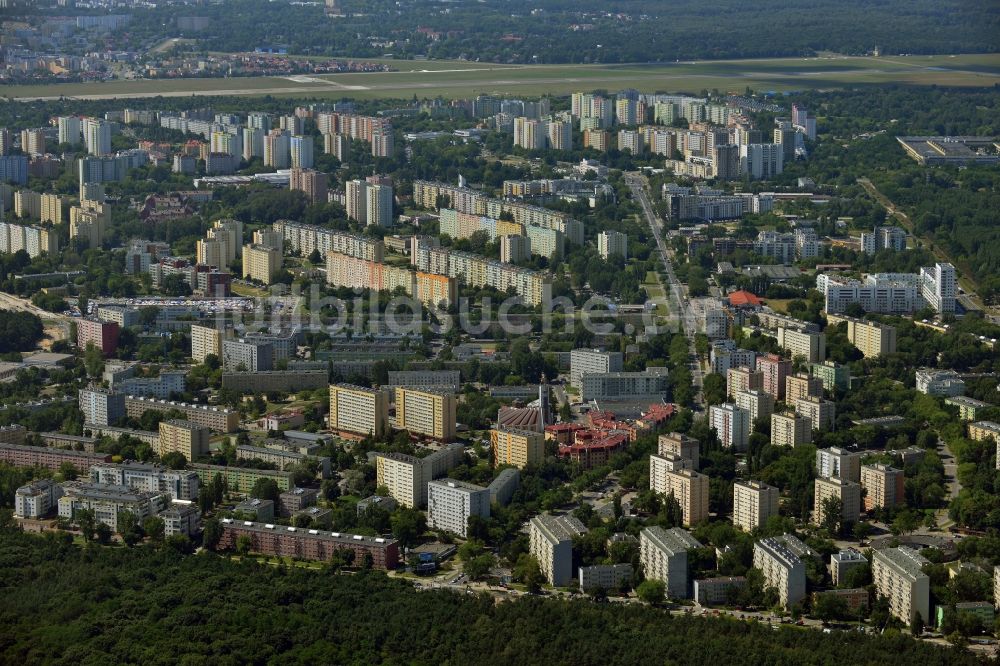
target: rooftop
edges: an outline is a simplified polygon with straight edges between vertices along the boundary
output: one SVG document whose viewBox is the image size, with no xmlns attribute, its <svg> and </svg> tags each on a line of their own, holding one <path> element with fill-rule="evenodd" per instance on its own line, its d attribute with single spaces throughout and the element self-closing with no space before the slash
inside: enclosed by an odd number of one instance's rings
<svg viewBox="0 0 1000 666">
<path fill-rule="evenodd" d="M 66 495 L 85 498 L 98 501 L 129 502 L 137 502 L 158 496 L 162 493 L 141 491 L 125 486 L 79 482 L 70 482 L 62 484 Z"/>
<path fill-rule="evenodd" d="M 486 488 L 473 484 L 462 481 L 449 478 L 444 478 L 430 481 L 428 485 L 437 487 L 453 489 L 460 492 L 465 492 L 469 493 L 480 492 L 487 490 Z"/>
<path fill-rule="evenodd" d="M 755 544 L 755 548 L 759 548 L 765 551 L 771 557 L 776 559 L 788 568 L 792 568 L 801 564 L 802 562 L 799 556 L 795 553 L 783 542 L 775 538 L 766 538 L 759 541 Z"/>
<path fill-rule="evenodd" d="M 356 535 L 345 533 L 321 531 L 320 530 L 281 526 L 250 521 L 238 521 L 225 517 L 222 521 L 224 529 L 228 528 L 261 533 L 283 533 L 292 534 L 304 538 L 311 538 L 338 543 L 353 545 L 358 544 L 386 548 L 397 543 L 394 539 Z"/>
<path fill-rule="evenodd" d="M 672 555 L 703 546 L 689 532 L 677 527 L 666 530 L 657 526 L 642 529 L 641 535 L 652 542 L 658 549 Z"/>
<path fill-rule="evenodd" d="M 892 569 L 897 573 L 906 577 L 911 580 L 926 578 L 927 574 L 922 571 L 922 567 L 930 562 L 916 551 L 903 545 L 897 548 L 887 548 L 882 550 L 874 551 L 874 559 L 881 562 Z"/>
<path fill-rule="evenodd" d="M 729 296 L 729 301 L 730 305 L 738 307 L 741 306 L 749 306 L 758 307 L 762 305 L 762 300 L 752 293 L 744 290 L 733 291 Z"/>
<path fill-rule="evenodd" d="M 577 518 L 571 515 L 556 516 L 551 514 L 543 513 L 532 518 L 531 523 L 541 531 L 549 541 L 554 542 L 570 540 L 575 536 L 586 533 L 588 529 Z"/>
</svg>

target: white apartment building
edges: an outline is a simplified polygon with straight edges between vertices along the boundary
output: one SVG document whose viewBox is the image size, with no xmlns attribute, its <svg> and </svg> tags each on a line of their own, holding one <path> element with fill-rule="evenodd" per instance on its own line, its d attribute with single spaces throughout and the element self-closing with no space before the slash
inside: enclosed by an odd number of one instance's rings
<svg viewBox="0 0 1000 666">
<path fill-rule="evenodd" d="M 839 447 L 818 450 L 816 454 L 816 473 L 818 477 L 836 477 L 855 482 L 860 482 L 861 466 L 861 453 L 849 451 Z"/>
<path fill-rule="evenodd" d="M 893 226 L 875 226 L 872 232 L 862 232 L 860 239 L 862 252 L 872 255 L 881 250 L 902 251 L 906 249 L 906 232 L 902 228 Z"/>
<path fill-rule="evenodd" d="M 158 515 L 164 521 L 164 536 L 169 537 L 179 533 L 191 537 L 201 531 L 201 511 L 194 505 L 174 504 Z"/>
<path fill-rule="evenodd" d="M 73 519 L 77 512 L 82 509 L 93 511 L 97 521 L 106 525 L 116 532 L 118 531 L 118 516 L 125 511 L 129 511 L 141 521 L 162 511 L 169 505 L 170 497 L 167 493 L 140 491 L 121 486 L 74 482 L 62 484 L 64 495 L 58 499 L 59 514 L 60 518 Z"/>
<path fill-rule="evenodd" d="M 915 374 L 916 390 L 927 395 L 945 397 L 959 396 L 965 393 L 965 384 L 960 375 L 955 370 L 939 370 L 927 368 L 917 370 Z"/>
<path fill-rule="evenodd" d="M 734 497 L 733 524 L 748 532 L 764 525 L 769 517 L 778 515 L 779 492 L 777 488 L 759 481 L 749 480 L 734 482 Z"/>
<path fill-rule="evenodd" d="M 686 469 L 691 469 L 691 462 L 679 456 L 672 453 L 665 453 L 663 454 L 651 454 L 649 462 L 649 486 L 651 490 L 661 493 L 665 490 L 669 488 L 669 480 L 667 477 L 667 472 L 674 472 Z"/>
<path fill-rule="evenodd" d="M 711 372 L 728 376 L 728 371 L 732 368 L 742 367 L 751 368 L 756 366 L 756 352 L 751 350 L 738 349 L 734 341 L 727 339 L 712 341 L 710 357 Z"/>
<path fill-rule="evenodd" d="M 819 274 L 816 279 L 817 289 L 825 296 L 825 310 L 829 313 L 843 313 L 849 304 L 858 303 L 866 312 L 893 314 L 911 313 L 927 305 L 943 314 L 954 313 L 958 287 L 955 268 L 949 263 L 938 263 L 933 266 L 921 268 L 920 273 L 882 273 L 866 275 L 863 282 L 857 280 L 845 279 L 826 274 Z"/>
<path fill-rule="evenodd" d="M 93 387 L 79 390 L 79 408 L 83 412 L 85 423 L 91 423 L 99 425 L 113 425 L 120 419 L 126 416 L 125 399 L 125 394 L 120 394 L 109 390 Z"/>
<path fill-rule="evenodd" d="M 614 254 L 623 258 L 627 259 L 628 255 L 628 239 L 627 235 L 616 231 L 610 230 L 599 233 L 597 240 L 599 254 L 602 258 L 607 259 Z"/>
<path fill-rule="evenodd" d="M 471 516 L 490 518 L 490 491 L 486 488 L 457 480 L 445 478 L 428 482 L 427 491 L 427 523 L 430 528 L 450 532 L 465 538 L 468 534 L 468 523 Z"/>
<path fill-rule="evenodd" d="M 777 144 L 746 144 L 740 145 L 740 173 L 743 178 L 753 180 L 765 180 L 781 174 L 784 166 L 782 146 Z"/>
<path fill-rule="evenodd" d="M 916 551 L 904 546 L 873 551 L 872 574 L 877 593 L 888 600 L 891 614 L 904 623 L 911 623 L 918 612 L 922 621 L 927 622 L 931 612 L 929 601 L 930 582 L 928 575 L 923 572 L 923 567 L 931 562 Z"/>
<path fill-rule="evenodd" d="M 531 239 L 526 236 L 508 234 L 500 237 L 500 257 L 502 262 L 507 263 L 516 263 L 530 259 L 531 253 Z"/>
<path fill-rule="evenodd" d="M 627 401 L 658 402 L 662 400 L 668 388 L 668 370 L 662 367 L 650 367 L 641 372 L 582 373 L 580 385 L 580 396 L 585 401 Z"/>
<path fill-rule="evenodd" d="M 719 405 L 714 405 L 709 408 L 709 424 L 711 428 L 715 429 L 718 437 L 723 447 L 739 452 L 745 451 L 748 446 L 751 424 L 749 411 L 732 403 L 726 403 Z"/>
<path fill-rule="evenodd" d="M 90 471 L 90 481 L 96 484 L 122 486 L 138 491 L 167 493 L 175 500 L 191 501 L 197 498 L 200 488 L 200 479 L 195 470 L 174 470 L 155 464 L 128 462 L 123 464 L 103 463 L 92 465 Z"/>
<path fill-rule="evenodd" d="M 435 388 L 452 392 L 458 392 L 461 387 L 460 370 L 410 370 L 408 371 L 389 371 L 387 386 L 392 387 L 416 387 Z"/>
<path fill-rule="evenodd" d="M 367 213 L 365 218 L 366 224 L 384 227 L 392 226 L 393 220 L 393 190 L 391 186 L 386 184 L 369 184 L 365 200 L 367 208 Z"/>
<path fill-rule="evenodd" d="M 955 303 L 957 295 L 957 276 L 953 264 L 940 262 L 931 267 L 922 267 L 920 274 L 921 295 L 928 305 L 941 314 L 953 314 L 955 310 Z"/>
<path fill-rule="evenodd" d="M 657 525 L 640 530 L 640 559 L 646 579 L 662 581 L 665 585 L 667 596 L 672 599 L 690 599 L 688 573 L 688 550 L 703 546 L 691 534 L 681 528 L 673 528 L 666 530 Z"/>
<path fill-rule="evenodd" d="M 44 517 L 57 507 L 58 501 L 63 493 L 63 488 L 49 479 L 40 479 L 29 484 L 18 488 L 15 493 L 14 502 L 14 515 L 18 518 L 35 519 Z"/>
<path fill-rule="evenodd" d="M 618 590 L 622 584 L 632 579 L 634 573 L 631 564 L 604 564 L 579 567 L 578 572 L 580 589 L 585 591 L 597 589 L 610 590 Z"/>
<path fill-rule="evenodd" d="M 95 156 L 103 156 L 111 154 L 111 124 L 103 120 L 92 118 L 84 118 L 82 125 L 82 132 L 85 145 L 88 153 Z"/>
<path fill-rule="evenodd" d="M 577 388 L 582 388 L 582 378 L 585 373 L 604 373 L 621 372 L 623 368 L 623 356 L 621 352 L 604 351 L 597 349 L 573 349 L 570 354 L 570 377 L 571 385 Z"/>
<path fill-rule="evenodd" d="M 556 587 L 567 585 L 573 578 L 573 537 L 587 532 L 586 528 L 578 519 L 571 515 L 556 516 L 551 514 L 541 514 L 529 520 L 529 551 L 537 560 L 543 573 L 550 584 Z"/>
<path fill-rule="evenodd" d="M 753 567 L 760 570 L 764 576 L 766 587 L 775 587 L 778 591 L 780 603 L 786 608 L 790 608 L 802 600 L 806 594 L 806 583 L 805 566 L 801 559 L 780 540 L 773 538 L 766 538 L 755 543 L 753 554 Z"/>
<path fill-rule="evenodd" d="M 850 569 L 869 563 L 867 559 L 863 554 L 856 550 L 852 549 L 846 549 L 830 555 L 830 568 L 833 585 L 839 586 Z"/>
</svg>

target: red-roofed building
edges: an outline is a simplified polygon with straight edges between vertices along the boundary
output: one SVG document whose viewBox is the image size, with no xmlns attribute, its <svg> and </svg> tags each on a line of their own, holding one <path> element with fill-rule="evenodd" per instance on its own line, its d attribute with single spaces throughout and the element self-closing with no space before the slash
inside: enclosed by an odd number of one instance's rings
<svg viewBox="0 0 1000 666">
<path fill-rule="evenodd" d="M 736 307 L 741 307 L 758 308 L 762 306 L 762 302 L 761 299 L 751 292 L 744 290 L 733 291 L 729 296 L 729 301 L 731 306 Z"/>
<path fill-rule="evenodd" d="M 592 419 L 592 424 L 594 428 L 603 431 L 610 431 L 623 432 L 628 434 L 630 441 L 637 440 L 638 432 L 633 424 L 627 422 L 603 419 Z"/>
<path fill-rule="evenodd" d="M 638 421 L 636 426 L 640 428 L 650 429 L 654 429 L 665 423 L 674 414 L 674 406 L 670 404 L 651 404 L 649 408 Z"/>
<path fill-rule="evenodd" d="M 585 429 L 585 426 L 579 424 L 560 422 L 545 427 L 545 440 L 555 441 L 558 445 L 567 445 L 573 442 L 577 431 Z"/>
<path fill-rule="evenodd" d="M 588 413 L 587 417 L 590 424 L 592 425 L 597 421 L 615 421 L 615 414 L 610 411 L 599 411 L 595 410 Z"/>
<path fill-rule="evenodd" d="M 575 444 L 559 447 L 559 456 L 569 459 L 580 464 L 583 469 L 590 469 L 606 464 L 614 454 L 625 449 L 628 442 L 628 435 L 624 433 L 608 434 L 593 430 L 577 431 Z"/>
</svg>

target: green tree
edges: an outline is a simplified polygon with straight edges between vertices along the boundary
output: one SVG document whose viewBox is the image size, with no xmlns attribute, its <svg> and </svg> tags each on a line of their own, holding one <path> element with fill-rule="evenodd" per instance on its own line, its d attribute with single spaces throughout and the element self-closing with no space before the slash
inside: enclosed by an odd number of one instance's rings
<svg viewBox="0 0 1000 666">
<path fill-rule="evenodd" d="M 222 537 L 222 526 L 218 519 L 213 517 L 208 519 L 203 523 L 202 530 L 202 542 L 205 548 L 212 550 L 216 548 Z"/>
<path fill-rule="evenodd" d="M 142 530 L 151 541 L 158 544 L 163 542 L 165 533 L 165 527 L 164 520 L 157 516 L 149 516 L 142 521 Z"/>
<path fill-rule="evenodd" d="M 521 553 L 512 572 L 514 579 L 524 584 L 528 592 L 533 594 L 538 593 L 545 582 L 545 577 L 536 558 L 528 553 Z"/>
<path fill-rule="evenodd" d="M 817 618 L 826 622 L 842 619 L 848 617 L 848 608 L 845 600 L 835 594 L 828 593 L 818 595 L 813 608 L 813 615 Z"/>
<path fill-rule="evenodd" d="M 400 508 L 395 511 L 390 518 L 390 522 L 393 535 L 399 541 L 401 545 L 407 548 L 412 547 L 426 530 L 426 520 L 424 514 L 416 509 Z"/>
<path fill-rule="evenodd" d="M 123 511 L 118 514 L 118 530 L 127 546 L 133 546 L 142 540 L 143 535 L 139 517 L 131 511 Z"/>
<path fill-rule="evenodd" d="M 235 545 L 235 551 L 242 556 L 246 556 L 250 551 L 252 547 L 252 538 L 248 535 L 244 534 L 237 537 Z"/>
<path fill-rule="evenodd" d="M 188 462 L 184 454 L 177 451 L 172 451 L 161 456 L 161 463 L 168 468 L 174 470 L 182 470 L 186 468 Z"/>
<path fill-rule="evenodd" d="M 911 618 L 910 627 L 911 632 L 914 636 L 918 636 L 922 634 L 924 629 L 924 621 L 919 611 L 914 611 Z"/>
<path fill-rule="evenodd" d="M 661 603 L 665 600 L 666 594 L 666 588 L 664 582 L 657 580 L 647 579 L 640 583 L 636 589 L 636 594 L 642 601 L 651 605 L 656 605 Z"/>
<path fill-rule="evenodd" d="M 259 478 L 254 484 L 250 492 L 251 497 L 264 500 L 270 500 L 276 503 L 279 502 L 280 490 L 275 480 L 268 478 Z"/>
<path fill-rule="evenodd" d="M 489 553 L 483 553 L 463 563 L 463 571 L 473 580 L 481 580 L 485 578 L 495 564 L 495 559 L 493 555 Z"/>
<path fill-rule="evenodd" d="M 60 464 L 58 474 L 66 481 L 72 481 L 78 479 L 78 471 L 74 465 L 68 461 Z"/>
<path fill-rule="evenodd" d="M 92 378 L 100 377 L 103 373 L 105 364 L 104 361 L 103 352 L 98 348 L 92 342 L 88 342 L 84 354 L 84 363 L 88 376 Z"/>
<path fill-rule="evenodd" d="M 839 535 L 843 512 L 843 503 L 841 499 L 837 497 L 828 497 L 823 499 L 821 505 L 823 518 L 820 525 L 831 535 Z"/>
<path fill-rule="evenodd" d="M 109 526 L 104 523 L 98 523 L 96 526 L 94 531 L 97 542 L 102 545 L 106 545 L 110 543 L 113 535 L 113 532 Z"/>
<path fill-rule="evenodd" d="M 96 531 L 96 518 L 94 512 L 89 509 L 78 509 L 73 516 L 74 521 L 80 529 L 85 541 L 93 541 Z"/>
</svg>

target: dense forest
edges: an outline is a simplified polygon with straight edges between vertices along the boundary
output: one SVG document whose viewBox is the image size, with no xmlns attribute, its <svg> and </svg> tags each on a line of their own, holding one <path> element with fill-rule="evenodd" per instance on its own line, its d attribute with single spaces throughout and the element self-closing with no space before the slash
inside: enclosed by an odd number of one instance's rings
<svg viewBox="0 0 1000 666">
<path fill-rule="evenodd" d="M 209 554 L 186 556 L 172 549 L 79 547 L 56 535 L 41 538 L 4 527 L 0 531 L 0 623 L 0 649 L 5 663 L 103 664 L 110 663 L 177 664 L 376 664 L 553 664 L 598 665 L 656 663 L 717 664 L 840 664 L 848 653 L 851 663 L 977 664 L 969 652 L 929 646 L 894 632 L 877 637 L 786 628 L 775 631 L 766 626 L 723 619 L 672 617 L 660 609 L 530 597 L 497 604 L 489 595 L 469 596 L 446 591 L 415 591 L 409 584 L 372 572 L 342 575 L 302 568 L 234 561 Z"/>
<path fill-rule="evenodd" d="M 182 35 L 199 39 L 199 47 L 209 51 L 248 51 L 257 47 L 281 45 L 294 54 L 370 57 L 391 53 L 397 57 L 421 56 L 518 63 L 667 62 L 678 60 L 812 55 L 824 51 L 854 54 L 868 53 L 877 46 L 889 54 L 920 53 L 994 52 L 1000 21 L 996 5 L 986 0 L 919 0 L 873 3 L 862 0 L 768 0 L 752 3 L 723 0 L 708 7 L 696 0 L 681 0 L 667 4 L 645 0 L 620 0 L 612 4 L 598 0 L 548 0 L 525 6 L 498 0 L 459 3 L 436 0 L 344 0 L 338 3 L 342 16 L 324 17 L 322 3 L 279 3 L 266 0 L 231 0 L 199 7 L 196 14 L 214 19 L 206 31 Z M 166 7 L 145 11 L 135 10 L 133 23 L 117 36 L 115 47 L 140 47 L 155 39 L 182 34 L 177 30 L 164 33 L 164 25 L 173 26 L 174 8 Z"/>
<path fill-rule="evenodd" d="M 0 310 L 0 353 L 27 351 L 34 349 L 36 343 L 43 337 L 43 324 L 38 316 L 27 312 L 17 312 L 6 310 Z"/>
<path fill-rule="evenodd" d="M 910 135 L 972 135 L 995 136 L 1000 134 L 997 112 L 1000 107 L 1000 93 L 995 89 L 969 90 L 891 86 L 844 91 L 800 93 L 794 98 L 816 112 L 821 141 L 810 147 L 810 159 L 789 164 L 777 183 L 791 186 L 798 177 L 810 176 L 823 191 L 834 192 L 845 200 L 865 196 L 856 180 L 868 177 L 881 193 L 907 213 L 911 230 L 927 248 L 946 253 L 962 274 L 976 281 L 979 295 L 989 302 L 1000 297 L 1000 228 L 996 224 L 996 212 L 1000 207 L 1000 170 L 995 166 L 923 166 L 908 157 L 895 137 Z M 837 210 L 817 212 L 825 217 Z"/>
</svg>

